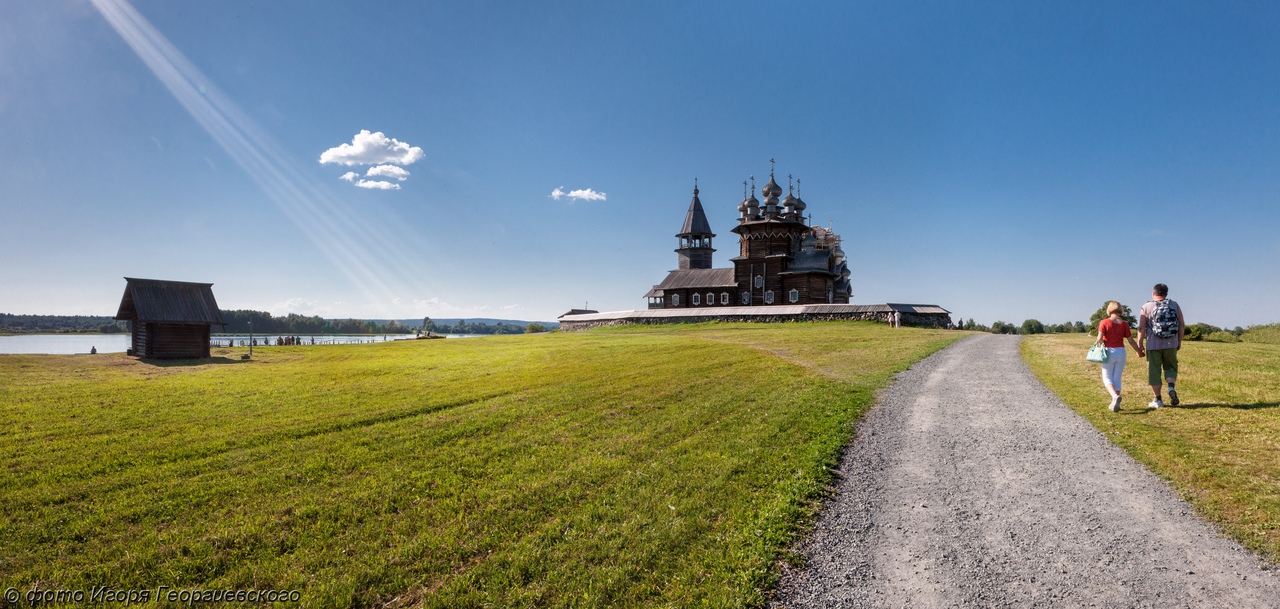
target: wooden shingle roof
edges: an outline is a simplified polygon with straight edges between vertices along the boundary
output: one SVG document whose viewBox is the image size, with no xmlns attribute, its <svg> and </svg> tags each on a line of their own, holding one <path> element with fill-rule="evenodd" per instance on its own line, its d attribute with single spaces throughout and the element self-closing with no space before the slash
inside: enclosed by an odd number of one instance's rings
<svg viewBox="0 0 1280 609">
<path fill-rule="evenodd" d="M 115 319 L 148 322 L 207 324 L 225 325 L 211 288 L 213 284 L 133 278 L 126 277 L 127 285 Z"/>
<path fill-rule="evenodd" d="M 736 287 L 735 268 L 714 268 L 712 269 L 689 269 L 671 270 L 663 282 L 653 287 L 658 290 L 692 288 L 690 289 Z"/>
</svg>

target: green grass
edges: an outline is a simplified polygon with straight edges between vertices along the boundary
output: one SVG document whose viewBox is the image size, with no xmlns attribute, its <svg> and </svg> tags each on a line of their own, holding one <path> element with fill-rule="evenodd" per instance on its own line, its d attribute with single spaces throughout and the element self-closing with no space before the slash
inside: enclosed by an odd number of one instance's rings
<svg viewBox="0 0 1280 609">
<path fill-rule="evenodd" d="M 811 514 L 855 420 L 894 373 L 963 335 L 957 332 L 891 329 L 866 323 L 628 327 L 585 332 L 359 345 L 258 348 L 249 363 L 228 349 L 194 365 L 142 363 L 123 356 L 0 356 L 0 587 L 189 587 L 302 589 L 304 606 L 759 606 L 776 577 L 778 560 Z"/>
<path fill-rule="evenodd" d="M 1107 411 L 1109 398 L 1101 382 L 1099 366 L 1084 361 L 1084 355 L 1093 338 L 1079 335 L 1042 335 L 1024 339 L 1022 351 L 1034 374 L 1071 407 L 1146 466 L 1170 481 L 1199 511 L 1237 541 L 1275 562 L 1280 562 L 1280 344 L 1187 342 L 1179 353 L 1178 393 L 1183 405 L 1151 412 L 1144 406 L 1153 398 L 1146 380 L 1146 361 L 1130 351 L 1123 379 L 1124 408 L 1119 414 Z"/>
</svg>

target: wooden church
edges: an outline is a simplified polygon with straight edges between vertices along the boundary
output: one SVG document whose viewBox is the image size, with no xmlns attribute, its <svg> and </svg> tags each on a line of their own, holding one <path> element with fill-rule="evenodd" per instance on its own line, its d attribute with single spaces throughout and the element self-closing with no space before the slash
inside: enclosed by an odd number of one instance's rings
<svg viewBox="0 0 1280 609">
<path fill-rule="evenodd" d="M 680 232 L 677 253 L 678 267 L 646 294 L 649 309 L 662 309 L 825 304 L 848 304 L 850 297 L 850 274 L 838 235 L 828 229 L 812 226 L 804 214 L 807 205 L 790 186 L 785 198 L 771 171 L 769 182 L 761 190 L 763 201 L 756 199 L 754 183 L 748 196 L 744 181 L 744 200 L 738 205 L 739 219 L 732 231 L 739 235 L 738 255 L 730 259 L 732 268 L 713 268 L 713 234 L 694 185 L 693 197 Z"/>
</svg>

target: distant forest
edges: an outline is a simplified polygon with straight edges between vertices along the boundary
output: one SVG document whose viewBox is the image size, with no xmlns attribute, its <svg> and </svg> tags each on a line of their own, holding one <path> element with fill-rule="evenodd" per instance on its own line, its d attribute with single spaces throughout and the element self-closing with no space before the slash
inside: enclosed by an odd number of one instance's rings
<svg viewBox="0 0 1280 609">
<path fill-rule="evenodd" d="M 129 331 L 128 322 L 118 322 L 109 316 L 62 316 L 40 315 L 19 315 L 0 313 L 0 332 L 16 333 L 116 333 Z"/>
<path fill-rule="evenodd" d="M 249 333 L 251 321 L 254 334 L 308 335 L 335 334 L 411 334 L 424 327 L 431 332 L 446 334 L 517 334 L 529 331 L 527 326 L 533 326 L 533 331 L 543 331 L 543 324 L 514 323 L 508 320 L 479 320 L 468 323 L 465 319 L 432 321 L 429 317 L 415 324 L 404 320 L 387 320 L 325 319 L 318 316 L 309 317 L 296 314 L 276 317 L 267 312 L 248 310 L 221 310 L 227 325 L 223 328 L 215 325 L 212 331 L 222 333 Z M 19 315 L 0 313 L 0 332 L 20 334 L 27 333 L 115 333 L 130 331 L 128 322 L 118 321 L 106 316 Z"/>
</svg>

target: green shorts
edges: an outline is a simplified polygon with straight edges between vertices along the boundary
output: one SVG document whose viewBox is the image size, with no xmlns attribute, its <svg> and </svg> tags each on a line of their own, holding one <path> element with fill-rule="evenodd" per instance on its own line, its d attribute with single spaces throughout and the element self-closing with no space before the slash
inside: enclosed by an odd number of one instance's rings
<svg viewBox="0 0 1280 609">
<path fill-rule="evenodd" d="M 1146 355 L 1148 362 L 1148 373 L 1149 385 L 1158 386 L 1162 384 L 1161 374 L 1163 370 L 1164 378 L 1171 383 L 1176 379 L 1178 371 L 1177 348 L 1156 350 L 1147 350 Z"/>
</svg>

